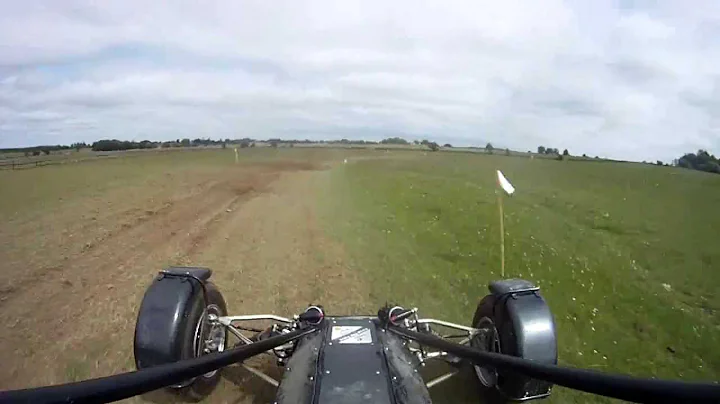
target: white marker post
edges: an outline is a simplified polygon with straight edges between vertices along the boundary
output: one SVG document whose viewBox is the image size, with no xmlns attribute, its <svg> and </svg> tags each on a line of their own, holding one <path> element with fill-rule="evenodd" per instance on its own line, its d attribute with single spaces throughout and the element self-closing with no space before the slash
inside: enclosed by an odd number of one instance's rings
<svg viewBox="0 0 720 404">
<path fill-rule="evenodd" d="M 500 236 L 501 258 L 501 277 L 505 278 L 504 277 L 505 270 L 505 258 L 504 235 L 504 222 L 503 203 L 503 199 L 502 192 L 496 192 L 498 199 L 499 214 L 500 226 Z M 502 190 L 510 196 L 512 196 L 515 191 L 515 189 L 512 185 L 506 178 L 500 170 L 497 170 L 497 180 L 498 184 Z"/>
<path fill-rule="evenodd" d="M 237 148 L 234 148 L 235 159 L 235 163 L 238 164 L 239 160 L 238 152 Z"/>
</svg>

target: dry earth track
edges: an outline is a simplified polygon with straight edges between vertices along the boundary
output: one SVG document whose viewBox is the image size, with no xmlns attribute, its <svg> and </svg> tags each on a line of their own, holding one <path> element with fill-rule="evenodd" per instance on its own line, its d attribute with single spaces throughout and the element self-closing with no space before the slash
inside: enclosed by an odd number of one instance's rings
<svg viewBox="0 0 720 404">
<path fill-rule="evenodd" d="M 337 313 L 357 312 L 368 308 L 366 289 L 360 279 L 345 266 L 342 247 L 325 236 L 319 223 L 318 200 L 327 191 L 328 167 L 295 162 L 277 162 L 235 167 L 220 172 L 169 172 L 138 187 L 85 196 L 43 211 L 10 218 L 0 230 L 0 260 L 5 268 L 0 279 L 0 340 L 5 354 L 0 372 L 0 388 L 7 389 L 58 383 L 133 370 L 132 337 L 136 311 L 145 289 L 157 270 L 172 264 L 209 266 L 215 270 L 214 279 L 224 293 L 230 310 L 234 313 L 274 312 L 288 315 L 313 302 L 321 302 Z M 240 368 L 230 369 L 210 402 L 269 402 L 273 389 L 265 388 Z M 155 393 L 133 401 L 171 402 L 177 398 Z"/>
</svg>

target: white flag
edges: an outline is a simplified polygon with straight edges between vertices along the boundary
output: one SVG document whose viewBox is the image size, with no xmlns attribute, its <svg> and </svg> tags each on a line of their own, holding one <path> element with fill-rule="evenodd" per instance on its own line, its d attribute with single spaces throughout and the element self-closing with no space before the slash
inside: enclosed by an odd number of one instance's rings
<svg viewBox="0 0 720 404">
<path fill-rule="evenodd" d="M 509 195 L 511 195 L 515 192 L 515 188 L 513 186 L 506 178 L 500 170 L 497 170 L 498 183 L 503 190 Z"/>
</svg>

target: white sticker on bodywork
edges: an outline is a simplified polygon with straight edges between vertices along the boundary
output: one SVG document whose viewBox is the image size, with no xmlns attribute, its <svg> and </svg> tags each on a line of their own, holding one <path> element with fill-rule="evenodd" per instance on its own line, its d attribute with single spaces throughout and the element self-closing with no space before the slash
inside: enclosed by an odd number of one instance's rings
<svg viewBox="0 0 720 404">
<path fill-rule="evenodd" d="M 368 344 L 372 343 L 371 329 L 361 326 L 333 326 L 331 332 L 331 340 L 341 344 Z"/>
</svg>

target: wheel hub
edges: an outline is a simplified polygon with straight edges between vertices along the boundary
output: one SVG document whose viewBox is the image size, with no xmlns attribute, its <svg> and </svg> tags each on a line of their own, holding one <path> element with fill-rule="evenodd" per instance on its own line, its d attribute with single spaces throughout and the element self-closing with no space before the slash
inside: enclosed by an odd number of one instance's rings
<svg viewBox="0 0 720 404">
<path fill-rule="evenodd" d="M 478 333 L 471 339 L 470 343 L 472 347 L 488 352 L 496 353 L 500 353 L 500 345 L 499 336 L 495 325 L 491 319 L 485 317 L 480 320 L 477 325 Z M 475 365 L 474 370 L 481 383 L 486 387 L 496 387 L 498 377 L 496 371 L 493 367 Z"/>
</svg>

